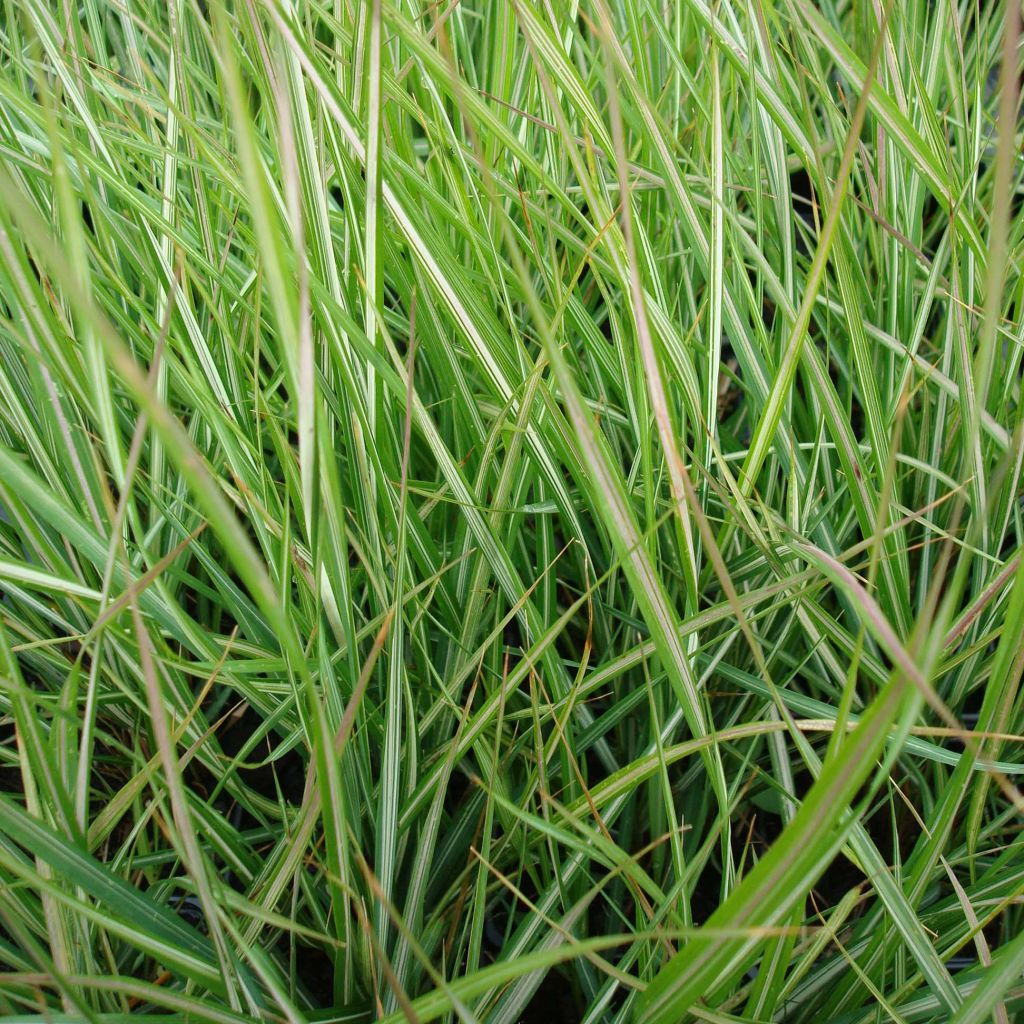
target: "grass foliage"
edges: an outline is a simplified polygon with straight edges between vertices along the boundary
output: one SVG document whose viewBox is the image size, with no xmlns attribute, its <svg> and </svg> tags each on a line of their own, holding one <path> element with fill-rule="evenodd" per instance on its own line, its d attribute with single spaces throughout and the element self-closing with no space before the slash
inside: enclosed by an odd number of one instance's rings
<svg viewBox="0 0 1024 1024">
<path fill-rule="evenodd" d="M 2 0 L 0 18 L 0 1018 L 111 1023 L 173 1014 L 204 1024 L 269 1021 L 824 1022 L 1011 1022 L 1024 1006 L 1024 855 L 1021 848 L 1024 627 L 1024 449 L 1019 5 L 963 0 L 437 0 Z"/>
</svg>

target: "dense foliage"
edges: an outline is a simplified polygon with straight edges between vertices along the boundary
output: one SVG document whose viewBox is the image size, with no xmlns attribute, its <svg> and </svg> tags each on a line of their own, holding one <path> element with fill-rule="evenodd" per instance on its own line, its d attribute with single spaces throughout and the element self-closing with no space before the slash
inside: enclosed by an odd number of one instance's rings
<svg viewBox="0 0 1024 1024">
<path fill-rule="evenodd" d="M 1024 853 L 1021 846 L 1024 629 L 1024 448 L 1019 4 L 929 0 L 3 0 L 0 12 L 0 1018 L 105 1022 L 179 1014 L 191 1021 L 716 1022 L 1010 1022 L 1024 1005 Z"/>
</svg>

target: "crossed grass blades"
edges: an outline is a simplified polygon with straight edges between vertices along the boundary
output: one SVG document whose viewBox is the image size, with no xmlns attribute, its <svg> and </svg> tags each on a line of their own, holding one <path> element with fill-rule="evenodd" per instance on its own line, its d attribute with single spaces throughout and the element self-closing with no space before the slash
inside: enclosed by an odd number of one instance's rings
<svg viewBox="0 0 1024 1024">
<path fill-rule="evenodd" d="M 1020 837 L 1023 637 L 1020 13 L 1016 3 L 773 0 L 80 0 L 5 0 L 0 9 L 0 1017 L 10 1020 L 115 1022 L 177 1015 L 190 1021 L 747 1022 L 1011 1022 L 1024 1006 L 1024 862 Z"/>
</svg>

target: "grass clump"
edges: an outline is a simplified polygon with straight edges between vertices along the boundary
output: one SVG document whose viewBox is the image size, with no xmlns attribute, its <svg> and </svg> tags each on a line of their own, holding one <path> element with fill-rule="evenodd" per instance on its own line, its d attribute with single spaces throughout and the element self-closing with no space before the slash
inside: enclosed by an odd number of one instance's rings
<svg viewBox="0 0 1024 1024">
<path fill-rule="evenodd" d="M 1020 772 L 1023 624 L 1020 18 L 1017 4 L 662 0 L 208 0 L 7 0 L 0 30 L 0 1018 L 105 1022 L 179 1014 L 193 1021 L 723 1022 L 1010 1021 L 1024 1007 Z"/>
</svg>

